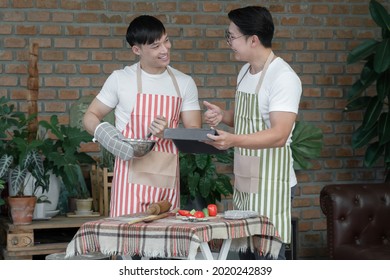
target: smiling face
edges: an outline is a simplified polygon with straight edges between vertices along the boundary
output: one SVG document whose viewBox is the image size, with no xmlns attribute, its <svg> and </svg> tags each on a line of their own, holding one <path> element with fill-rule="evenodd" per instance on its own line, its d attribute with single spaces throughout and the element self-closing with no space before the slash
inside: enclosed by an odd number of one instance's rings
<svg viewBox="0 0 390 280">
<path fill-rule="evenodd" d="M 167 34 L 163 34 L 162 37 L 151 44 L 138 45 L 134 45 L 132 48 L 133 52 L 140 57 L 141 68 L 145 71 L 151 74 L 158 74 L 164 72 L 166 68 L 170 62 L 170 56 L 171 42 L 170 42 Z"/>
<path fill-rule="evenodd" d="M 235 59 L 239 61 L 247 61 L 246 55 L 249 47 L 250 40 L 248 40 L 248 36 L 247 35 L 243 35 L 237 26 L 232 22 L 231 22 L 228 28 L 227 33 L 227 42 L 229 46 L 230 46 L 234 53 Z"/>
</svg>

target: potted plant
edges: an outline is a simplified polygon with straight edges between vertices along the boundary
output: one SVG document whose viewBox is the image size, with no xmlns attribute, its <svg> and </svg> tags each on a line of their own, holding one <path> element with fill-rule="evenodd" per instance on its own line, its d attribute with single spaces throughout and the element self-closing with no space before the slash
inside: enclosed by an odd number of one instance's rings
<svg viewBox="0 0 390 280">
<path fill-rule="evenodd" d="M 364 65 L 359 78 L 348 91 L 348 102 L 344 110 L 346 112 L 364 110 L 364 114 L 362 123 L 358 129 L 352 134 L 352 147 L 355 149 L 367 146 L 364 158 L 364 166 L 369 167 L 373 166 L 380 158 L 384 157 L 385 173 L 385 181 L 390 181 L 390 176 L 389 172 L 390 164 L 390 107 L 389 109 L 390 96 L 390 15 L 381 4 L 374 0 L 370 0 L 369 9 L 372 19 L 382 31 L 382 40 L 369 39 L 364 41 L 356 47 L 348 54 L 347 61 L 348 65 L 364 61 Z M 374 92 L 369 89 L 375 84 L 376 89 Z"/>
<path fill-rule="evenodd" d="M 72 197 L 79 200 L 86 200 L 91 207 L 92 203 L 92 199 L 89 191 L 86 186 L 81 169 L 81 164 L 90 164 L 95 163 L 95 160 L 85 152 L 80 152 L 80 144 L 83 142 L 88 142 L 91 140 L 91 136 L 85 131 L 78 128 L 67 125 L 63 125 L 59 124 L 57 116 L 51 116 L 50 122 L 46 121 L 40 121 L 39 125 L 44 128 L 46 133 L 54 134 L 55 140 L 45 137 L 46 138 L 41 148 L 43 153 L 46 157 L 45 162 L 49 169 L 53 171 L 54 174 L 61 178 L 63 182 L 69 197 Z"/>
<path fill-rule="evenodd" d="M 48 178 L 43 167 L 43 161 L 38 152 L 38 148 L 42 142 L 38 140 L 26 141 L 28 134 L 27 126 L 31 118 L 26 118 L 24 114 L 18 112 L 14 112 L 14 106 L 8 104 L 8 100 L 3 96 L 0 100 L 0 161 L 1 179 L 9 184 L 9 187 L 15 195 L 8 198 L 8 203 L 11 204 L 18 201 L 18 198 L 31 200 L 29 206 L 25 207 L 18 207 L 30 211 L 34 211 L 35 204 L 37 199 L 33 194 L 28 197 L 24 197 L 25 180 L 29 172 L 38 178 L 35 183 L 34 190 L 41 188 L 45 190 L 48 188 Z M 12 204 L 10 207 L 14 223 L 30 223 L 33 215 L 27 214 L 20 214 L 13 211 Z M 15 219 L 20 216 L 28 219 L 19 222 Z"/>
<path fill-rule="evenodd" d="M 209 204 L 213 204 L 222 199 L 222 196 L 228 196 L 233 193 L 233 189 L 231 179 L 228 175 L 217 172 L 217 164 L 231 164 L 233 161 L 233 149 L 229 149 L 226 153 L 214 154 L 197 154 L 179 153 L 180 175 L 181 197 L 181 204 L 183 209 L 202 209 Z"/>
<path fill-rule="evenodd" d="M 77 128 L 59 124 L 57 116 L 52 116 L 49 122 L 44 120 L 39 122 L 37 130 L 37 136 L 34 140 L 29 140 L 28 124 L 35 116 L 26 117 L 24 113 L 14 112 L 14 106 L 8 104 L 8 100 L 4 97 L 0 99 L 0 157 L 4 155 L 10 156 L 13 159 L 8 167 L 11 173 L 9 180 L 10 188 L 16 193 L 20 195 L 24 193 L 25 183 L 26 176 L 30 173 L 34 181 L 34 187 L 33 194 L 36 194 L 39 189 L 42 189 L 42 193 L 49 190 L 49 180 L 52 173 L 63 182 L 70 194 L 73 196 L 83 197 L 88 196 L 88 191 L 82 185 L 80 174 L 80 165 L 85 163 L 89 164 L 94 162 L 93 158 L 87 154 L 79 151 L 81 142 L 89 142 L 91 137 L 88 133 Z M 45 195 L 41 195 L 37 202 L 44 202 Z"/>
</svg>

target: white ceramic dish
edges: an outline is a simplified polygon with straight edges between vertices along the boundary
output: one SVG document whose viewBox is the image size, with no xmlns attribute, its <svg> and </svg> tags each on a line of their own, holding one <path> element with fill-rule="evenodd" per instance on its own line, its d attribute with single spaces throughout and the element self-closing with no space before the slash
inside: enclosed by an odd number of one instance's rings
<svg viewBox="0 0 390 280">
<path fill-rule="evenodd" d="M 85 211 L 83 211 L 75 210 L 75 214 L 78 215 L 83 216 L 87 215 L 91 215 L 93 212 L 93 210 Z"/>
<path fill-rule="evenodd" d="M 55 216 L 59 213 L 60 210 L 49 210 L 51 211 L 47 211 L 45 212 L 46 218 L 51 218 Z"/>
<path fill-rule="evenodd" d="M 244 219 L 258 217 L 259 215 L 256 211 L 252 211 L 248 210 L 249 211 L 239 210 L 227 210 L 229 211 L 225 211 L 223 217 L 226 219 Z"/>
</svg>

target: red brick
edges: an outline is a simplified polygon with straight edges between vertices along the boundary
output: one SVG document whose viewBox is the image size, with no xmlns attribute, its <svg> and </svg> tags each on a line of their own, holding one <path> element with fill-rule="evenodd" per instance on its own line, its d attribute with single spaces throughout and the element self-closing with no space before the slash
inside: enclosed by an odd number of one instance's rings
<svg viewBox="0 0 390 280">
<path fill-rule="evenodd" d="M 102 47 L 105 49 L 117 49 L 115 48 L 122 49 L 124 47 L 125 43 L 123 39 L 103 39 L 102 42 Z"/>
<path fill-rule="evenodd" d="M 55 67 L 55 73 L 62 74 L 72 74 L 76 73 L 77 70 L 75 65 L 73 64 L 56 64 Z"/>
<path fill-rule="evenodd" d="M 320 15 L 329 14 L 329 6 L 327 5 L 313 5 L 311 9 L 311 14 L 318 14 Z"/>
<path fill-rule="evenodd" d="M 91 65 L 87 64 L 82 64 L 84 65 L 80 65 L 80 73 L 83 74 L 97 74 L 101 72 L 100 65 L 94 64 Z"/>
<path fill-rule="evenodd" d="M 206 12 L 221 12 L 222 10 L 222 5 L 219 3 L 218 3 L 207 2 L 202 5 L 203 7 L 203 11 Z"/>
<path fill-rule="evenodd" d="M 61 7 L 62 9 L 77 10 L 82 10 L 82 3 L 78 1 L 66 0 L 62 0 L 61 3 Z"/>
<path fill-rule="evenodd" d="M 166 1 L 168 2 L 157 2 L 157 9 L 160 13 L 167 12 L 173 12 L 177 10 L 177 4 L 174 2 L 170 2 Z"/>
<path fill-rule="evenodd" d="M 83 61 L 88 59 L 88 52 L 86 51 L 67 51 L 67 56 L 68 60 L 72 61 L 73 60 L 79 61 Z"/>
<path fill-rule="evenodd" d="M 122 17 L 119 15 L 109 15 L 103 14 L 101 15 L 100 16 L 100 22 L 105 23 L 122 23 L 123 21 Z"/>
<path fill-rule="evenodd" d="M 60 26 L 56 26 L 51 25 L 47 26 L 42 26 L 40 30 L 40 34 L 45 35 L 60 35 L 61 33 L 61 28 Z"/>
<path fill-rule="evenodd" d="M 73 22 L 74 20 L 74 14 L 70 12 L 54 12 L 52 16 L 54 22 Z M 73 27 L 68 27 L 68 29 L 72 28 Z"/>
<path fill-rule="evenodd" d="M 55 38 L 54 41 L 54 47 L 59 48 L 73 48 L 73 50 L 76 46 L 76 39 L 72 38 Z"/>
<path fill-rule="evenodd" d="M 79 87 L 90 86 L 90 79 L 87 77 L 73 77 L 69 78 L 69 86 L 74 87 Z"/>
<path fill-rule="evenodd" d="M 92 54 L 92 59 L 98 61 L 111 61 L 113 57 L 113 56 L 112 52 L 106 51 L 94 51 Z"/>
<path fill-rule="evenodd" d="M 106 1 L 100 0 L 86 0 L 85 3 L 85 8 L 88 10 L 105 10 L 107 8 L 106 5 Z"/>
</svg>

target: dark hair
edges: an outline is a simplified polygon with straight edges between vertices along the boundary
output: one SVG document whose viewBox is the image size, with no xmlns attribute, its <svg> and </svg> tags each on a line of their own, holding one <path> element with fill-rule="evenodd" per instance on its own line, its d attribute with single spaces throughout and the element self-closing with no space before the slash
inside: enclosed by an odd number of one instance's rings
<svg viewBox="0 0 390 280">
<path fill-rule="evenodd" d="M 165 28 L 162 22 L 158 19 L 152 16 L 146 15 L 141 15 L 136 18 L 129 24 L 126 35 L 126 39 L 128 43 L 129 43 L 131 47 L 137 44 L 143 45 L 146 44 L 151 44 L 162 37 L 166 32 Z"/>
<path fill-rule="evenodd" d="M 244 35 L 257 35 L 260 41 L 264 47 L 271 47 L 274 31 L 274 25 L 272 17 L 269 11 L 265 7 L 255 6 L 248 6 L 243 8 L 239 8 L 231 11 L 228 14 L 229 19 L 235 24 Z"/>
</svg>

